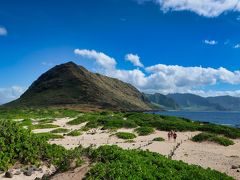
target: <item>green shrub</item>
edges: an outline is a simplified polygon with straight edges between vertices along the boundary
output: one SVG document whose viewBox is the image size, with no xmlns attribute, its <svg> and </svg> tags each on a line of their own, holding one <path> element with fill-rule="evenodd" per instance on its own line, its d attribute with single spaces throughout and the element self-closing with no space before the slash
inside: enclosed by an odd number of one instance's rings
<svg viewBox="0 0 240 180">
<path fill-rule="evenodd" d="M 21 121 L 18 123 L 22 126 L 31 126 L 32 124 L 32 120 L 30 119 L 25 119 Z"/>
<path fill-rule="evenodd" d="M 53 145 L 47 143 L 47 139 L 50 137 L 57 136 L 61 136 L 50 133 L 33 134 L 30 130 L 24 128 L 17 123 L 13 121 L 9 120 L 1 120 L 0 123 L 0 170 L 8 170 L 8 168 L 12 166 L 17 162 L 19 162 L 27 165 L 32 164 L 39 165 L 41 161 L 46 161 L 50 164 L 56 165 L 57 170 L 62 171 L 69 169 L 71 162 L 76 161 L 78 166 L 82 162 L 81 158 L 83 150 L 83 148 L 79 147 L 71 150 L 67 150 L 63 147 L 58 145 L 53 144 Z"/>
<path fill-rule="evenodd" d="M 29 126 L 29 129 L 33 130 L 36 129 L 48 129 L 60 127 L 58 125 L 50 124 L 37 124 L 35 125 Z"/>
<path fill-rule="evenodd" d="M 145 127 L 140 127 L 136 129 L 136 132 L 139 134 L 137 135 L 143 136 L 151 134 L 154 132 L 154 128 L 150 127 L 149 127 L 143 126 Z"/>
<path fill-rule="evenodd" d="M 205 133 L 201 133 L 197 135 L 192 138 L 193 141 L 198 142 L 209 141 L 217 143 L 221 145 L 226 146 L 233 145 L 234 143 L 233 141 L 225 137 L 219 136 L 215 135 L 217 134 Z"/>
<path fill-rule="evenodd" d="M 49 132 L 54 133 L 65 133 L 69 132 L 69 129 L 62 128 L 59 128 L 55 129 Z"/>
<path fill-rule="evenodd" d="M 40 124 L 47 124 L 52 123 L 56 120 L 52 119 L 42 119 L 37 121 L 39 125 Z"/>
<path fill-rule="evenodd" d="M 233 180 L 233 179 L 225 174 L 209 169 L 205 169 L 195 165 L 189 165 L 181 161 L 171 160 L 157 153 L 147 151 L 135 150 L 124 150 L 116 146 L 102 146 L 97 149 L 89 149 L 88 153 L 90 157 L 95 163 L 87 174 L 86 179 L 90 180 L 101 179 L 107 179 L 111 180 L 116 179 L 135 179 L 133 180 L 150 179 L 154 180 L 157 179 L 163 179 L 194 180 Z"/>
<path fill-rule="evenodd" d="M 124 132 L 118 132 L 115 134 L 118 138 L 125 139 L 132 139 L 136 138 L 136 135 L 132 133 Z"/>
<path fill-rule="evenodd" d="M 74 130 L 70 132 L 66 135 L 69 136 L 80 136 L 81 134 L 80 130 Z"/>
<path fill-rule="evenodd" d="M 87 121 L 87 119 L 85 119 L 85 118 L 81 116 L 82 117 L 79 117 L 75 119 L 68 122 L 67 123 L 67 124 L 72 125 L 78 125 L 82 123 Z"/>
<path fill-rule="evenodd" d="M 161 137 L 157 137 L 152 140 L 154 141 L 165 141 L 165 139 Z"/>
<path fill-rule="evenodd" d="M 45 140 L 56 139 L 63 139 L 64 137 L 62 135 L 50 133 L 51 132 L 45 132 L 43 133 L 35 133 L 40 137 L 47 139 Z"/>
</svg>

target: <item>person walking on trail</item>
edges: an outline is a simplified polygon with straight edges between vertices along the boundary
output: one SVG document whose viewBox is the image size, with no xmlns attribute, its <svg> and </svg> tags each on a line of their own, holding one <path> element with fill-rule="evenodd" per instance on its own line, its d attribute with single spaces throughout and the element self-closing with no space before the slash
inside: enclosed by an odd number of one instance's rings
<svg viewBox="0 0 240 180">
<path fill-rule="evenodd" d="M 168 135 L 168 141 L 170 141 L 171 137 L 171 132 L 169 130 Z"/>
<path fill-rule="evenodd" d="M 175 131 L 173 134 L 174 142 L 176 142 L 177 137 L 177 133 Z"/>
</svg>

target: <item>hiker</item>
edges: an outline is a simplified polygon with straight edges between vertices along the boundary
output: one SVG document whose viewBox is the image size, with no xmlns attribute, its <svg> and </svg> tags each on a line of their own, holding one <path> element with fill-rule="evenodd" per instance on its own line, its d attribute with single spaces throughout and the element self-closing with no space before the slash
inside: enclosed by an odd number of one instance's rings
<svg viewBox="0 0 240 180">
<path fill-rule="evenodd" d="M 177 134 L 175 131 L 173 134 L 174 142 L 176 142 Z"/>
<path fill-rule="evenodd" d="M 169 130 L 168 135 L 168 141 L 170 141 L 171 137 L 171 132 Z"/>
</svg>

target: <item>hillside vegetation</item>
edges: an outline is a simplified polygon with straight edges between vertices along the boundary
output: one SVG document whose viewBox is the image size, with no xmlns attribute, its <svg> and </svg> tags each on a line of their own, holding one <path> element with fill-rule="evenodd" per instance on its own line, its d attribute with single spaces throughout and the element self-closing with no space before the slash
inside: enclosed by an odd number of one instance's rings
<svg viewBox="0 0 240 180">
<path fill-rule="evenodd" d="M 122 81 L 102 75 L 93 73 L 89 71 L 83 67 L 77 65 L 72 62 L 69 62 L 64 64 L 58 65 L 49 70 L 38 78 L 20 98 L 12 102 L 5 105 L 5 106 L 10 107 L 22 107 L 29 106 L 27 107 L 52 106 L 59 106 L 68 105 L 85 107 L 93 107 L 99 109 L 104 108 L 104 109 L 127 110 L 147 110 L 151 109 L 150 104 L 143 94 L 130 84 L 122 82 Z"/>
</svg>

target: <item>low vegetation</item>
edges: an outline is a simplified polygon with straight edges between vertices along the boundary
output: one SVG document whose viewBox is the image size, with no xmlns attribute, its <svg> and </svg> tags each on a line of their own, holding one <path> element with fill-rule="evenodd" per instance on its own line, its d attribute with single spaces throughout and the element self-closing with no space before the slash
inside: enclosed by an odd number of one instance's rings
<svg viewBox="0 0 240 180">
<path fill-rule="evenodd" d="M 96 113 L 88 113 L 78 117 L 82 119 L 78 123 L 87 122 L 86 126 L 82 128 L 86 130 L 93 128 L 101 127 L 103 129 L 108 129 L 131 128 L 135 128 L 140 127 L 141 133 L 144 133 L 144 129 L 150 130 L 150 132 L 152 128 L 159 130 L 168 131 L 172 130 L 179 131 L 201 131 L 223 135 L 230 138 L 240 138 L 240 130 L 232 127 L 213 124 L 209 123 L 210 124 L 203 124 L 200 122 L 192 121 L 188 119 L 168 116 L 150 114 L 133 112 L 134 113 L 123 113 L 119 112 L 113 113 L 103 113 L 103 114 L 94 112 Z"/>
<path fill-rule="evenodd" d="M 215 135 L 217 134 L 207 133 L 201 133 L 197 135 L 192 138 L 193 141 L 198 142 L 209 141 L 217 143 L 221 145 L 226 146 L 233 145 L 234 143 L 233 141 L 228 138 L 221 136 Z"/>
<path fill-rule="evenodd" d="M 28 165 L 34 164 L 38 165 L 41 163 L 52 164 L 56 166 L 58 172 L 65 171 L 72 167 L 72 163 L 79 167 L 83 162 L 83 157 L 88 157 L 93 164 L 85 179 L 199 179 L 206 180 L 210 178 L 213 180 L 227 180 L 232 178 L 222 173 L 208 169 L 204 169 L 199 166 L 189 165 L 180 161 L 174 161 L 158 154 L 147 151 L 135 150 L 124 150 L 116 146 L 103 146 L 96 149 L 91 147 L 87 148 L 78 147 L 74 149 L 68 150 L 61 146 L 53 144 L 49 144 L 47 140 L 64 137 L 59 134 L 49 133 L 39 133 L 35 134 L 31 132 L 32 128 L 45 128 L 54 125 L 49 122 L 43 122 L 36 125 L 32 125 L 29 120 L 33 117 L 33 115 L 29 116 L 25 115 L 26 120 L 21 122 L 10 120 L 0 120 L 0 170 L 6 171 L 10 168 L 17 162 Z M 203 129 L 204 133 L 214 131 L 214 137 L 224 139 L 223 135 L 236 138 L 240 137 L 240 131 L 236 129 L 224 126 L 209 124 L 202 124 L 198 122 L 193 122 L 187 119 L 140 113 L 118 113 L 107 112 L 103 113 L 89 113 L 79 116 L 84 119 L 87 123 L 83 128 L 100 127 L 106 129 L 131 128 L 137 128 L 139 133 L 147 134 L 152 132 L 153 129 L 164 130 L 193 131 Z M 126 139 L 126 141 L 132 142 L 136 135 L 132 133 L 123 132 L 119 132 L 114 135 L 120 138 Z M 73 130 L 66 135 L 73 136 L 79 135 L 81 130 Z M 157 137 L 152 141 L 162 141 L 164 138 Z M 15 114 L 13 116 L 9 115 L 9 117 L 22 117 Z M 24 128 L 24 122 L 30 129 Z M 33 110 L 27 112 L 33 111 L 34 116 L 38 113 Z M 226 144 L 226 139 L 220 143 Z M 205 138 L 198 137 L 198 141 Z M 78 116 L 80 113 L 73 113 Z M 34 118 L 40 119 L 43 116 Z M 60 130 L 58 128 L 55 132 Z"/>
<path fill-rule="evenodd" d="M 74 130 L 70 132 L 66 135 L 69 136 L 79 136 L 83 133 L 80 132 L 80 130 Z"/>
<path fill-rule="evenodd" d="M 50 124 L 36 124 L 34 125 L 28 126 L 30 130 L 31 128 L 31 130 L 38 129 L 48 129 L 60 127 L 58 125 Z"/>
<path fill-rule="evenodd" d="M 157 137 L 152 140 L 154 141 L 165 141 L 165 139 L 161 137 Z"/>
<path fill-rule="evenodd" d="M 73 110 L 67 109 L 49 108 L 0 108 L 0 119 L 29 119 L 50 118 L 58 118 L 71 117 L 75 117 L 79 115 L 80 113 L 80 112 Z"/>
<path fill-rule="evenodd" d="M 116 146 L 102 146 L 97 149 L 89 149 L 89 157 L 93 160 L 95 165 L 91 168 L 87 175 L 86 179 L 90 180 L 101 179 L 132 179 L 136 180 L 147 179 L 181 179 L 190 180 L 194 179 L 209 180 L 207 179 L 216 180 L 232 180 L 233 178 L 221 173 L 214 170 L 204 169 L 199 166 L 193 165 L 189 165 L 181 161 L 177 161 L 171 160 L 159 154 L 147 151 L 135 150 L 124 150 Z"/>
<path fill-rule="evenodd" d="M 154 132 L 154 128 L 150 127 L 148 127 L 142 126 L 144 127 L 140 127 L 135 130 L 138 134 L 138 135 L 143 136 L 151 134 Z"/>
<path fill-rule="evenodd" d="M 17 162 L 24 164 L 32 164 L 39 165 L 43 161 L 47 160 L 48 163 L 56 165 L 58 168 L 63 170 L 68 168 L 67 164 L 68 166 L 73 159 L 80 159 L 80 156 L 73 156 L 75 151 L 81 151 L 78 149 L 69 151 L 61 146 L 48 144 L 46 136 L 42 134 L 34 134 L 29 130 L 22 127 L 14 121 L 8 120 L 1 120 L 0 123 L 0 170 L 6 170 L 12 166 Z"/>
<path fill-rule="evenodd" d="M 69 125 L 78 125 L 82 123 L 87 121 L 88 120 L 83 117 L 79 117 L 75 119 L 68 122 L 66 123 Z"/>
<path fill-rule="evenodd" d="M 118 138 L 125 139 L 132 139 L 136 138 L 136 135 L 132 133 L 124 132 L 118 132 L 115 134 Z"/>
<path fill-rule="evenodd" d="M 59 128 L 55 129 L 49 132 L 54 133 L 65 133 L 69 132 L 69 129 L 62 128 Z"/>
<path fill-rule="evenodd" d="M 47 140 L 56 139 L 63 139 L 64 137 L 62 135 L 50 133 L 51 132 L 46 132 L 42 133 L 36 133 L 38 136 Z"/>
</svg>

